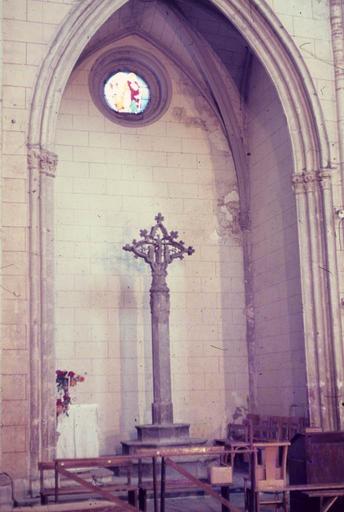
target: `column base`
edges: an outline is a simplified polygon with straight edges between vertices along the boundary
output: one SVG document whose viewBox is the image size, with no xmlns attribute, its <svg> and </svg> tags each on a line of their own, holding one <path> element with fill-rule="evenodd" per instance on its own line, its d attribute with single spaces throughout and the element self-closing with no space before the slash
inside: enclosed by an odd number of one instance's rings
<svg viewBox="0 0 344 512">
<path fill-rule="evenodd" d="M 136 426 L 139 438 L 135 440 L 131 440 L 121 441 L 123 454 L 134 454 L 138 449 L 147 448 L 158 448 L 187 447 L 204 445 L 207 441 L 206 439 L 198 438 L 191 438 L 184 433 L 189 431 L 189 425 L 185 424 L 174 424 L 170 425 L 166 425 L 163 429 L 160 429 L 161 425 L 146 425 Z M 168 437 L 168 432 L 175 434 Z"/>
<path fill-rule="evenodd" d="M 172 442 L 180 440 L 189 440 L 189 431 L 190 425 L 185 423 L 165 423 L 161 424 L 154 424 L 136 425 L 138 441 L 149 442 L 155 442 L 170 441 Z"/>
<path fill-rule="evenodd" d="M 166 423 L 167 424 L 173 424 L 173 406 L 172 402 L 152 402 L 152 420 L 153 424 L 161 425 Z"/>
<path fill-rule="evenodd" d="M 164 424 L 149 424 L 136 426 L 138 436 L 137 440 L 122 441 L 122 453 L 133 455 L 140 449 L 152 449 L 189 448 L 203 446 L 207 441 L 207 439 L 189 437 L 189 431 L 190 425 L 183 423 L 168 423 Z M 206 478 L 208 469 L 209 457 L 201 457 L 197 458 L 188 456 L 178 457 L 178 461 L 195 476 L 199 478 Z M 151 461 L 144 461 L 142 471 L 146 474 L 151 476 Z M 174 470 L 168 470 L 169 473 L 171 471 L 175 478 Z"/>
</svg>

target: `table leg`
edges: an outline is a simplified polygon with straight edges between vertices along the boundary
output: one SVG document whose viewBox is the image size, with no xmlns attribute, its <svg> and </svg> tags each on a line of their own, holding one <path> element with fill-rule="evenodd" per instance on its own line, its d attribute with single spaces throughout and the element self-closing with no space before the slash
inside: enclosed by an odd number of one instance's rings
<svg viewBox="0 0 344 512">
<path fill-rule="evenodd" d="M 128 491 L 128 503 L 133 506 L 136 507 L 137 503 L 137 494 L 136 490 L 132 490 Z"/>
<path fill-rule="evenodd" d="M 143 512 L 147 512 L 146 511 L 147 505 L 146 507 L 147 499 L 147 491 L 144 489 L 140 488 L 139 491 L 139 510 Z"/>
<path fill-rule="evenodd" d="M 260 512 L 260 507 L 259 492 L 255 491 L 253 494 L 253 498 L 254 504 L 253 511 L 256 512 Z"/>
<path fill-rule="evenodd" d="M 165 512 L 165 490 L 166 470 L 166 466 L 164 457 L 162 457 L 161 460 L 161 483 L 160 502 L 160 512 Z"/>
<path fill-rule="evenodd" d="M 321 503 L 321 512 L 328 512 L 331 508 L 333 504 L 337 501 L 338 497 L 338 496 L 330 498 L 326 503 L 325 502 L 323 507 Z"/>
<path fill-rule="evenodd" d="M 158 512 L 158 499 L 157 480 L 157 470 L 156 457 L 153 457 L 153 481 L 154 501 L 154 512 Z"/>
<path fill-rule="evenodd" d="M 229 486 L 221 486 L 221 496 L 228 501 L 230 501 L 230 491 Z M 222 512 L 228 512 L 228 510 L 229 510 L 227 506 L 223 504 L 222 507 Z"/>
</svg>

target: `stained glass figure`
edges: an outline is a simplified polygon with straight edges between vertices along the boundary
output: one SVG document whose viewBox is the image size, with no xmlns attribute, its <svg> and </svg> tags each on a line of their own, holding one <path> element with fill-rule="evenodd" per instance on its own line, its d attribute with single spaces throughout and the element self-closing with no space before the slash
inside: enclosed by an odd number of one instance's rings
<svg viewBox="0 0 344 512">
<path fill-rule="evenodd" d="M 136 73 L 128 71 L 119 71 L 109 77 L 104 86 L 104 96 L 109 107 L 116 112 L 120 113 L 135 114 L 140 114 L 145 110 L 149 102 L 150 96 L 149 88 L 146 82 L 139 76 Z"/>
</svg>

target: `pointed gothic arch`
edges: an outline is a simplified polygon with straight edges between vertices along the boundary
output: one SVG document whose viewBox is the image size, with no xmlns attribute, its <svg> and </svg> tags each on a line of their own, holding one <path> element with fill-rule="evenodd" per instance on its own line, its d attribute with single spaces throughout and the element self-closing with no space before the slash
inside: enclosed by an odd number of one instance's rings
<svg viewBox="0 0 344 512">
<path fill-rule="evenodd" d="M 264 0 L 210 0 L 243 36 L 263 64 L 277 91 L 287 119 L 294 158 L 293 180 L 296 196 L 302 281 L 304 285 L 302 289 L 310 416 L 313 423 L 329 428 L 344 426 L 340 392 L 343 379 L 343 359 L 339 313 L 334 232 L 332 214 L 333 208 L 330 177 L 330 150 L 320 104 L 308 71 L 296 46 Z M 35 85 L 31 111 L 28 137 L 30 188 L 30 295 L 31 433 L 31 471 L 35 474 L 38 458 L 51 458 L 55 445 L 55 420 L 53 402 L 54 392 L 51 380 L 53 341 L 53 257 L 51 248 L 53 213 L 49 205 L 51 199 L 56 160 L 54 153 L 55 126 L 60 102 L 68 79 L 80 55 L 90 38 L 115 11 L 125 4 L 127 0 L 85 0 L 74 7 L 61 27 L 46 54 Z M 319 384 L 322 376 L 321 343 L 329 346 L 331 375 L 321 390 Z M 320 262 L 329 271 L 319 276 L 313 261 Z M 320 243 L 315 239 L 320 229 Z M 319 310 L 327 313 L 317 318 Z"/>
</svg>

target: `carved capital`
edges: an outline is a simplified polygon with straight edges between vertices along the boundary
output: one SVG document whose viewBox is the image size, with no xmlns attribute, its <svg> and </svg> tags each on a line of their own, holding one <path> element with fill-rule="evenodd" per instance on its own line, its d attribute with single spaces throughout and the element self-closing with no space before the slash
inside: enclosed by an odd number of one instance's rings
<svg viewBox="0 0 344 512">
<path fill-rule="evenodd" d="M 292 177 L 292 183 L 295 194 L 300 194 L 304 192 L 304 182 L 303 175 L 301 174 L 294 174 Z"/>
<path fill-rule="evenodd" d="M 318 172 L 319 179 L 320 185 L 322 189 L 330 189 L 331 185 L 332 172 L 328 169 L 323 169 Z"/>
<path fill-rule="evenodd" d="M 296 194 L 299 193 L 307 193 L 314 192 L 316 183 L 320 183 L 323 187 L 328 183 L 330 176 L 330 171 L 326 170 L 322 170 L 320 171 L 308 171 L 301 174 L 294 174 L 292 178 L 293 187 Z"/>
<path fill-rule="evenodd" d="M 36 169 L 40 169 L 40 164 L 41 150 L 40 146 L 36 145 L 32 146 L 28 146 L 27 160 L 29 169 L 31 170 Z"/>
<path fill-rule="evenodd" d="M 42 173 L 48 176 L 55 177 L 57 164 L 58 159 L 56 154 L 52 152 L 46 150 L 42 150 L 41 155 L 41 173 Z"/>
<path fill-rule="evenodd" d="M 315 187 L 314 186 L 318 179 L 317 173 L 313 171 L 309 171 L 311 172 L 307 172 L 303 173 L 304 183 L 306 192 L 313 192 Z"/>
<path fill-rule="evenodd" d="M 38 145 L 28 145 L 28 165 L 30 170 L 38 170 L 42 174 L 48 176 L 55 177 L 57 162 L 57 155 L 52 152 L 42 148 Z"/>
</svg>

